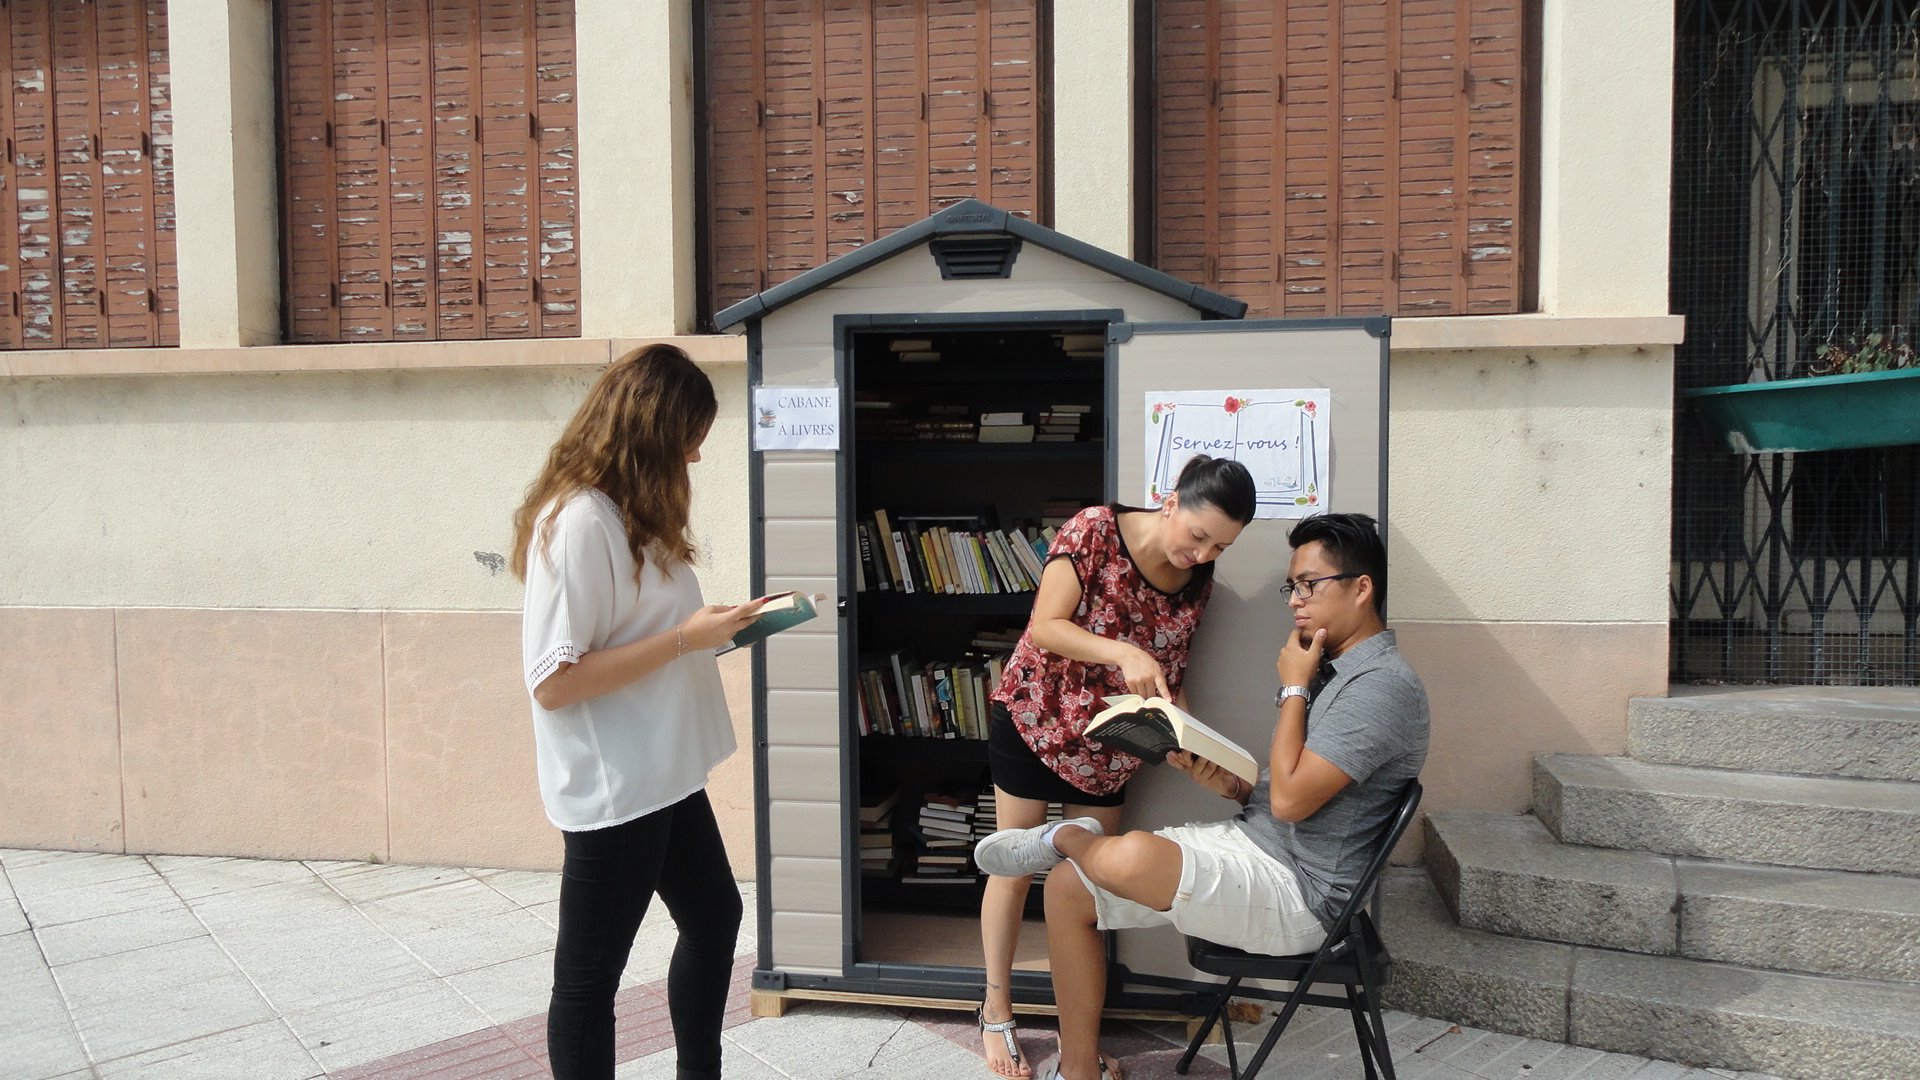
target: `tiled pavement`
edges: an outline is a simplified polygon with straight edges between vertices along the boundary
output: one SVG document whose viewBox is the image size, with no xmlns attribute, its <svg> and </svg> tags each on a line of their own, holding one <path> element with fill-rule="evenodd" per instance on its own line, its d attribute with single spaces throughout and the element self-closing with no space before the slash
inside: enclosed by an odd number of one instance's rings
<svg viewBox="0 0 1920 1080">
<path fill-rule="evenodd" d="M 554 874 L 373 865 L 0 850 L 0 1077 L 34 1080 L 125 1076 L 223 1080 L 294 1080 L 326 1076 L 387 1080 L 483 1080 L 545 1076 L 544 1023 L 558 882 Z M 806 1002 L 777 1019 L 748 1016 L 745 985 L 754 945 L 750 918 L 741 940 L 735 995 L 725 1031 L 726 1074 L 734 1080 L 986 1077 L 975 1032 L 963 1013 Z M 1402 1080 L 1706 1080 L 1734 1075 L 1459 1028 L 1414 1016 L 1388 1014 L 1396 1061 Z M 619 1000 L 621 1078 L 672 1078 L 674 1059 L 662 985 L 674 931 L 664 911 L 655 911 L 642 929 Z M 1263 1075 L 1320 1080 L 1361 1076 L 1346 1015 L 1309 1009 L 1290 1029 Z M 1104 1042 L 1134 1080 L 1171 1076 L 1182 1031 L 1178 1024 L 1115 1024 Z M 1028 1055 L 1044 1064 L 1056 1049 L 1049 1023 L 1024 1022 Z M 1223 1066 L 1202 1060 L 1190 1075 L 1224 1077 Z M 1259 1029 L 1235 1034 L 1257 1041 Z"/>
</svg>

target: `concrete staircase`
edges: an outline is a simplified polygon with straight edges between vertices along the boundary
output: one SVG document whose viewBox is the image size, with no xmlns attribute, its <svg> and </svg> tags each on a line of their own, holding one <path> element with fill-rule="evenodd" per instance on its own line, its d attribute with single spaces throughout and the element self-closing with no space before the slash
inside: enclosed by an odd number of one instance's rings
<svg viewBox="0 0 1920 1080">
<path fill-rule="evenodd" d="M 1920 691 L 1846 688 L 1676 689 L 1672 698 L 1634 700 L 1629 707 L 1629 758 L 1542 755 L 1535 764 L 1533 816 L 1433 813 L 1426 820 L 1427 866 L 1389 872 L 1384 929 L 1398 963 L 1386 998 L 1395 1008 L 1506 1032 L 1711 1067 L 1826 1080 L 1920 1077 Z"/>
</svg>

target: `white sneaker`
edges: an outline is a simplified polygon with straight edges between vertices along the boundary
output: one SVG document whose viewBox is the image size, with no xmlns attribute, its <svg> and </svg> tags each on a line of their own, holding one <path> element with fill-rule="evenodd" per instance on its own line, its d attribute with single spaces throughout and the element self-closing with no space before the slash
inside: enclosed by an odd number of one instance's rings
<svg viewBox="0 0 1920 1080">
<path fill-rule="evenodd" d="M 1081 817 L 1057 823 L 1051 822 L 1025 829 L 1005 829 L 991 834 L 977 843 L 974 852 L 974 859 L 980 870 L 990 875 L 1016 877 L 1029 876 L 1052 868 L 1066 858 L 1044 839 L 1047 830 L 1063 825 L 1077 826 L 1100 836 L 1103 831 L 1098 821 L 1090 817 Z"/>
</svg>

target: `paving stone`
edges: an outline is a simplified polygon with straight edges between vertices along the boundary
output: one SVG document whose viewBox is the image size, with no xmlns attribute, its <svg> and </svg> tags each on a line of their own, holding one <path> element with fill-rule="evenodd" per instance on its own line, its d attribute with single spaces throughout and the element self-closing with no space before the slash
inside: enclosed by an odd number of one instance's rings
<svg viewBox="0 0 1920 1080">
<path fill-rule="evenodd" d="M 446 982 L 475 1005 L 495 1024 L 504 1024 L 547 1011 L 553 980 L 553 955 L 550 947 L 549 951 L 470 970 L 448 977 Z"/>
<path fill-rule="evenodd" d="M 331 862 L 309 861 L 306 865 L 343 896 L 357 903 L 381 900 L 419 890 L 472 880 L 466 869 L 352 862 Z"/>
<path fill-rule="evenodd" d="M 1572 1040 L 1589 1046 L 1686 1064 L 1769 1071 L 1815 1080 L 1920 1076 L 1920 986 L 1772 972 L 1678 958 L 1578 949 L 1569 1010 Z"/>
<path fill-rule="evenodd" d="M 31 934 L 21 933 L 0 937 L 0 999 L 0 1073 L 39 1080 L 81 1070 L 84 1076 L 90 1060 L 70 1019 L 67 1006 Z"/>
<path fill-rule="evenodd" d="M 139 857 L 88 853 L 62 858 L 32 860 L 23 865 L 8 864 L 8 874 L 18 901 L 35 927 L 44 927 L 120 913 L 178 906 L 179 898 L 155 870 Z"/>
<path fill-rule="evenodd" d="M 1396 868 L 1384 875 L 1383 936 L 1396 963 L 1382 1001 L 1392 1008 L 1492 1030 L 1557 1041 L 1565 1040 L 1568 977 L 1572 960 L 1571 946 L 1501 936 L 1458 927 L 1425 874 L 1416 868 Z"/>
<path fill-rule="evenodd" d="M 1781 868 L 1682 859 L 1677 862 L 1682 894 L 1680 950 L 1686 956 L 1752 966 L 1920 983 L 1920 880 L 1902 876 Z"/>
<path fill-rule="evenodd" d="M 38 928 L 37 935 L 50 964 L 60 965 L 208 935 L 207 929 L 184 904 L 176 901 L 174 906 L 100 916 L 82 921 L 58 923 Z"/>
<path fill-rule="evenodd" d="M 1873 780 L 1788 777 L 1570 755 L 1541 755 L 1535 763 L 1535 811 L 1561 842 L 1726 860 L 1875 872 L 1920 874 L 1920 783 Z"/>
<path fill-rule="evenodd" d="M 560 877 L 559 873 L 527 871 L 468 869 L 468 874 L 524 907 L 557 901 L 560 888 Z"/>
<path fill-rule="evenodd" d="M 463 1034 L 492 1026 L 481 1012 L 444 983 L 433 979 L 314 1008 L 288 1011 L 283 1016 L 306 1050 L 330 1073 Z"/>
<path fill-rule="evenodd" d="M 1675 686 L 1668 698 L 1635 698 L 1629 704 L 1629 755 L 1641 761 L 1780 773 L 1920 781 L 1920 689 L 1866 687 L 1770 687 L 1759 689 Z"/>
<path fill-rule="evenodd" d="M 1427 862 L 1435 883 L 1462 927 L 1513 936 L 1654 953 L 1673 953 L 1676 940 L 1676 882 L 1672 859 L 1664 855 L 1562 844 L 1533 816 L 1477 813 L 1437 813 L 1427 817 Z"/>
<path fill-rule="evenodd" d="M 738 1045 L 722 1034 L 722 1072 L 730 1080 L 791 1080 L 790 1075 L 780 1071 Z M 614 1073 L 615 1080 L 676 1080 L 676 1050 L 668 1048 L 638 1059 L 618 1064 Z"/>
<path fill-rule="evenodd" d="M 25 931 L 30 928 L 30 923 L 18 901 L 10 898 L 0 900 L 0 937 Z"/>
<path fill-rule="evenodd" d="M 283 1021 L 275 1019 L 169 1045 L 97 1064 L 98 1074 L 104 1078 L 126 1076 L 149 1080 L 304 1080 L 323 1075 L 321 1067 L 301 1045 Z"/>
<path fill-rule="evenodd" d="M 146 859 L 184 900 L 193 900 L 208 896 L 266 885 L 311 880 L 317 876 L 301 862 L 220 857 L 153 855 Z"/>
</svg>

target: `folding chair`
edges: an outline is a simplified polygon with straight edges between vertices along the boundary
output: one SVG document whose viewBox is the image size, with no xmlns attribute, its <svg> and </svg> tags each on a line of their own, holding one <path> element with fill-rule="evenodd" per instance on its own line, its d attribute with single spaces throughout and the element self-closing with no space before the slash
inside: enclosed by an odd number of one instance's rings
<svg viewBox="0 0 1920 1080">
<path fill-rule="evenodd" d="M 1318 951 L 1290 956 L 1268 956 L 1249 953 L 1188 936 L 1188 962 L 1199 971 L 1229 979 L 1174 1071 L 1184 1076 L 1216 1021 L 1222 1026 L 1233 1080 L 1254 1078 L 1301 1004 L 1347 1008 L 1351 1013 L 1367 1080 L 1377 1080 L 1376 1063 L 1386 1080 L 1396 1080 L 1378 999 L 1392 961 L 1365 906 L 1391 853 L 1414 818 L 1423 790 L 1418 780 L 1409 781 L 1381 843 Z M 1292 981 L 1296 985 L 1284 996 L 1284 1006 L 1244 1072 L 1240 1071 L 1228 1016 L 1228 1004 L 1244 979 Z M 1343 985 L 1345 998 L 1311 992 L 1317 982 Z M 1279 996 L 1256 990 L 1256 995 L 1277 1001 Z"/>
</svg>

